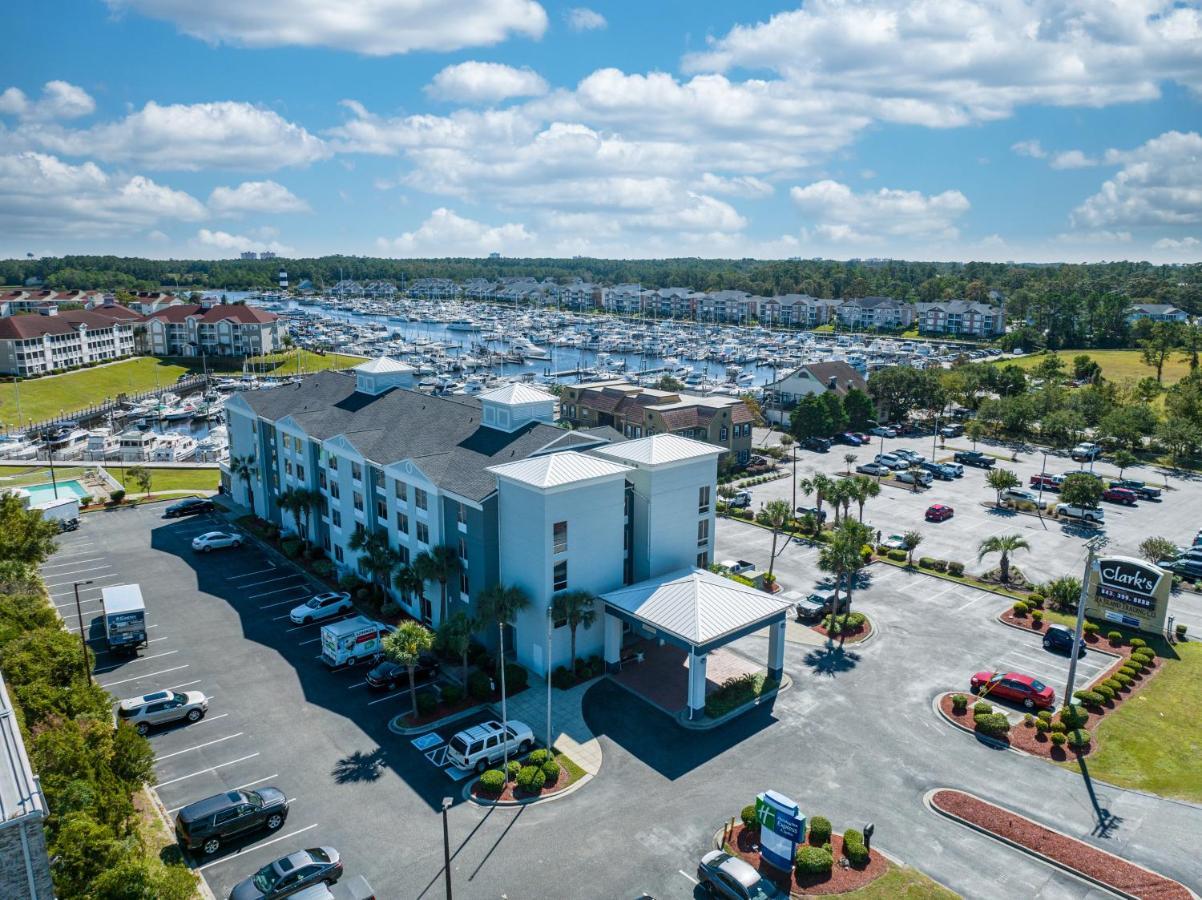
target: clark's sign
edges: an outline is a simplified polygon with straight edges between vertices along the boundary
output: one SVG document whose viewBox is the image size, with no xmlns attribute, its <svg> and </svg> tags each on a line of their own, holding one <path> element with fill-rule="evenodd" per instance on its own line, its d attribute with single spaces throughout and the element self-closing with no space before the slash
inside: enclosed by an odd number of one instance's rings
<svg viewBox="0 0 1202 900">
<path fill-rule="evenodd" d="M 1086 615 L 1135 629 L 1158 633 L 1163 632 L 1172 582 L 1171 576 L 1155 566 L 1134 558 L 1114 556 L 1099 559 L 1097 569 L 1091 573 L 1086 605 Z"/>
</svg>

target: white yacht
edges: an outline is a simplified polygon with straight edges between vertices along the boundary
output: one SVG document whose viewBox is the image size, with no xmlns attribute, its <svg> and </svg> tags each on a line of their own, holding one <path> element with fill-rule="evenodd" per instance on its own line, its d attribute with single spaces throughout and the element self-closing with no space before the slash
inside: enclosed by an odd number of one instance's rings
<svg viewBox="0 0 1202 900">
<path fill-rule="evenodd" d="M 209 430 L 208 434 L 196 444 L 196 459 L 200 462 L 222 462 L 229 458 L 229 439 L 228 428 L 224 425 L 217 425 Z"/>
<path fill-rule="evenodd" d="M 176 432 L 171 432 L 158 436 L 157 442 L 151 452 L 151 460 L 165 462 L 177 462 L 189 459 L 194 455 L 197 448 L 197 441 L 190 436 Z"/>
<path fill-rule="evenodd" d="M 97 428 L 89 431 L 86 443 L 83 450 L 83 458 L 87 460 L 102 461 L 117 454 L 119 446 L 119 439 L 110 428 Z"/>
</svg>

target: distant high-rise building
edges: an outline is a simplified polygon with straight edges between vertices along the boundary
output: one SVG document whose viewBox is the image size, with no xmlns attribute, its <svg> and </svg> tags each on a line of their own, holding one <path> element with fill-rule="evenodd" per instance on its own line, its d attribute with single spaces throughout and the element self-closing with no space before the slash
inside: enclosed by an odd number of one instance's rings
<svg viewBox="0 0 1202 900">
<path fill-rule="evenodd" d="M 274 251 L 262 251 L 259 255 L 259 259 L 268 260 L 277 258 L 277 253 Z"/>
<path fill-rule="evenodd" d="M 243 260 L 255 260 L 259 258 L 258 252 L 252 251 L 244 251 L 240 253 L 240 258 Z"/>
<path fill-rule="evenodd" d="M 494 251 L 489 254 L 489 259 L 501 259 L 501 252 Z"/>
</svg>

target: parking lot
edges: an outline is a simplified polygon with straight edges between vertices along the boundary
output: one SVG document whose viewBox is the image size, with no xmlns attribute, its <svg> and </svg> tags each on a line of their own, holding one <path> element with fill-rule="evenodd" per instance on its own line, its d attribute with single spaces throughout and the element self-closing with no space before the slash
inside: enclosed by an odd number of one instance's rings
<svg viewBox="0 0 1202 900">
<path fill-rule="evenodd" d="M 342 853 L 348 874 L 364 874 L 381 897 L 406 896 L 399 884 L 412 885 L 412 873 L 399 874 L 392 862 L 399 830 L 418 826 L 440 841 L 427 841 L 431 879 L 441 868 L 440 832 L 435 811 L 445 794 L 460 801 L 461 774 L 446 775 L 445 743 L 454 730 L 423 740 L 420 748 L 386 730 L 389 718 L 408 707 L 409 691 L 375 692 L 366 685 L 363 668 L 331 672 L 320 659 L 320 623 L 297 627 L 288 620 L 289 611 L 318 589 L 300 569 L 252 541 L 241 548 L 196 555 L 189 547 L 193 536 L 229 526 L 215 514 L 177 520 L 162 519 L 162 504 L 86 517 L 81 530 L 65 535 L 42 571 L 53 599 L 72 631 L 78 632 L 72 582 L 92 580 L 80 589 L 83 624 L 96 656 L 94 678 L 119 699 L 158 690 L 202 691 L 211 699 L 208 713 L 199 723 L 159 727 L 148 736 L 156 754 L 157 793 L 170 816 L 189 803 L 220 792 L 273 785 L 285 792 L 291 803 L 287 820 L 276 834 L 257 833 L 223 847 L 213 858 L 192 858 L 215 893 L 223 898 L 237 882 L 271 860 L 299 848 L 331 844 Z M 100 588 L 139 582 L 146 602 L 149 644 L 136 658 L 114 656 L 105 651 Z"/>
</svg>

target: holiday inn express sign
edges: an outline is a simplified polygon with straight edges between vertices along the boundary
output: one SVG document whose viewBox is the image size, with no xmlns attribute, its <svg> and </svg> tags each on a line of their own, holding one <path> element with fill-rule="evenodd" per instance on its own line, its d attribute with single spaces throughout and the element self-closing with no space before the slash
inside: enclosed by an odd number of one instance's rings
<svg viewBox="0 0 1202 900">
<path fill-rule="evenodd" d="M 1172 580 L 1171 576 L 1155 566 L 1134 558 L 1114 556 L 1099 559 L 1096 568 L 1091 572 L 1085 612 L 1089 616 L 1143 631 L 1160 633 L 1164 631 Z"/>
</svg>

